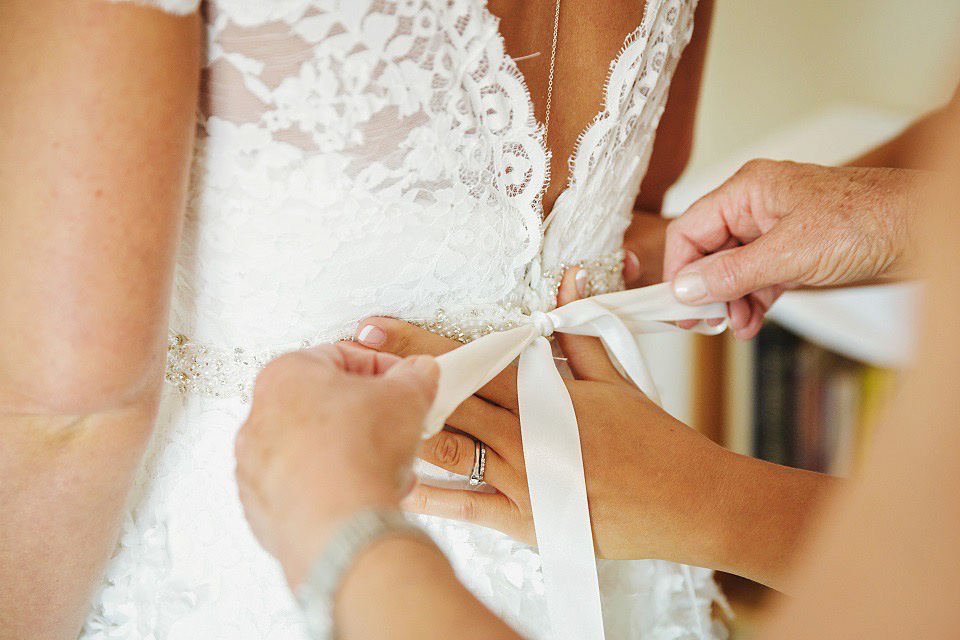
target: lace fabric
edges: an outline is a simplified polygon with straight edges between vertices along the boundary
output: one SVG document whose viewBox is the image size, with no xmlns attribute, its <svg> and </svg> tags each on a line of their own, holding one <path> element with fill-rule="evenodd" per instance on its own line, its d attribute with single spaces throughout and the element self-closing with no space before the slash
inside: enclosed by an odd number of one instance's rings
<svg viewBox="0 0 960 640">
<path fill-rule="evenodd" d="M 86 638 L 259 638 L 304 640 L 303 629 L 276 564 L 261 551 L 245 525 L 233 482 L 232 439 L 247 413 L 242 396 L 258 366 L 271 354 L 306 344 L 349 337 L 363 317 L 376 314 L 406 318 L 460 339 L 555 305 L 557 276 L 566 264 L 607 262 L 619 249 L 649 157 L 675 65 L 692 32 L 694 0 L 649 0 L 645 17 L 610 67 L 602 111 L 584 131 L 570 162 L 570 181 L 545 222 L 540 202 L 549 180 L 549 156 L 522 76 L 505 50 L 496 19 L 479 0 L 214 0 L 203 5 L 207 42 L 187 216 L 175 278 L 167 391 L 154 443 L 132 497 L 124 532 L 82 636 Z M 491 608 L 530 637 L 549 638 L 537 553 L 491 530 L 433 518 L 422 518 L 464 582 Z M 600 563 L 607 637 L 692 638 L 695 625 L 680 568 L 668 562 Z M 706 619 L 717 592 L 708 570 L 694 570 L 700 613 Z M 196 5 L 188 0 L 151 0 L 147 3 L 181 13 Z M 463 480 L 424 464 L 422 472 L 440 483 Z M 600 276 L 597 289 L 623 284 Z"/>
</svg>

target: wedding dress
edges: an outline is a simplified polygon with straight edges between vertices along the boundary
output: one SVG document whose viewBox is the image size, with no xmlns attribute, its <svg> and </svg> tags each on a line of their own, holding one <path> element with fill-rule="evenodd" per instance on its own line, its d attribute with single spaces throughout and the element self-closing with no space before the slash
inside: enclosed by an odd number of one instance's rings
<svg viewBox="0 0 960 640">
<path fill-rule="evenodd" d="M 196 145 L 186 221 L 176 270 L 165 391 L 156 433 L 130 500 L 122 534 L 81 636 L 86 639 L 305 640 L 304 627 L 276 563 L 260 549 L 243 519 L 234 481 L 233 439 L 246 414 L 253 377 L 266 361 L 285 350 L 352 337 L 360 320 L 371 314 L 397 316 L 464 341 L 520 323 L 531 311 L 552 309 L 564 265 L 585 265 L 592 293 L 622 287 L 620 243 L 647 166 L 674 67 L 692 32 L 695 0 L 648 0 L 645 17 L 610 66 L 603 109 L 583 132 L 570 163 L 570 182 L 543 223 L 541 198 L 548 181 L 548 156 L 527 89 L 483 0 L 212 0 L 203 7 L 207 35 Z M 460 578 L 485 604 L 530 638 L 550 638 L 537 552 L 489 529 L 424 516 L 420 520 L 451 560 Z M 678 564 L 648 561 L 598 563 L 607 638 L 679 639 L 697 637 L 696 619 L 708 620 L 717 591 L 710 571 L 694 568 L 695 607 Z M 142 0 L 176 14 L 195 10 L 199 0 Z M 452 481 L 437 469 L 423 470 L 437 479 Z M 723 637 L 720 624 L 703 636 Z"/>
</svg>

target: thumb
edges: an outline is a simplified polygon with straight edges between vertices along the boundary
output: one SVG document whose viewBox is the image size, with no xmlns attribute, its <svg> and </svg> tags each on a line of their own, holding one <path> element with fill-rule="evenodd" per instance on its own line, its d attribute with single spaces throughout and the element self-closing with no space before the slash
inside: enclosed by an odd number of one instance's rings
<svg viewBox="0 0 960 640">
<path fill-rule="evenodd" d="M 680 270 L 673 281 L 673 291 L 677 299 L 686 304 L 706 304 L 714 302 L 727 302 L 741 298 L 753 292 L 769 286 L 787 283 L 792 279 L 790 273 L 783 266 L 789 262 L 789 257 L 773 251 L 771 245 L 762 238 L 743 246 L 725 250 L 703 257 Z"/>
<path fill-rule="evenodd" d="M 405 358 L 389 368 L 382 378 L 389 384 L 401 387 L 402 394 L 422 403 L 423 407 L 428 407 L 434 400 L 437 390 L 440 371 L 434 358 L 427 355 L 418 355 Z"/>
<path fill-rule="evenodd" d="M 599 338 L 556 332 L 554 336 L 567 361 L 568 366 L 576 379 L 608 382 L 623 381 L 609 357 Z M 572 268 L 565 273 L 558 291 L 558 306 L 579 300 L 585 292 L 586 294 L 588 274 L 583 268 Z"/>
</svg>

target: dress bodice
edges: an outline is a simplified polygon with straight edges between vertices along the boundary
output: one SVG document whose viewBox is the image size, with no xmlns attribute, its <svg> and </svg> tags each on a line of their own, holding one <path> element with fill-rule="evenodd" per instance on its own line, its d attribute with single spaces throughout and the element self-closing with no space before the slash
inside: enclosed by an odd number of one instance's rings
<svg viewBox="0 0 960 640">
<path fill-rule="evenodd" d="M 242 403 L 253 374 L 271 355 L 300 345 L 349 337 L 363 316 L 381 314 L 400 317 L 463 340 L 525 320 L 528 312 L 552 308 L 563 265 L 586 265 L 594 292 L 620 285 L 619 248 L 647 165 L 674 68 L 691 34 L 695 0 L 648 0 L 645 16 L 610 66 L 602 109 L 584 131 L 570 162 L 570 180 L 546 221 L 542 221 L 541 197 L 549 183 L 547 150 L 522 75 L 504 48 L 497 21 L 482 0 L 207 0 L 202 7 L 207 34 L 196 145 L 184 230 L 175 278 L 167 378 L 157 429 L 131 496 L 121 536 L 81 637 L 85 640 L 133 639 L 222 640 L 304 640 L 306 636 L 279 569 L 249 532 L 235 491 L 233 441 L 248 409 Z M 491 529 L 425 516 L 419 520 L 446 553 L 460 578 L 486 605 L 531 638 L 551 637 L 537 552 Z M 654 561 L 598 563 L 608 638 L 692 638 L 696 619 L 706 619 L 717 592 L 708 570 L 696 570 L 693 601 L 677 564 Z M 201 0 L 136 0 L 182 14 L 196 9 Z"/>
<path fill-rule="evenodd" d="M 583 132 L 570 164 L 569 184 L 543 223 L 541 199 L 549 180 L 549 158 L 523 77 L 505 51 L 497 20 L 480 0 L 275 0 L 271 2 L 219 0 L 204 5 L 207 39 L 198 134 L 186 225 L 177 271 L 172 320 L 171 380 L 190 388 L 191 373 L 182 371 L 198 347 L 234 359 L 235 350 L 268 355 L 292 346 L 349 336 L 363 317 L 378 313 L 432 325 L 498 327 L 519 321 L 523 313 L 551 308 L 563 265 L 590 262 L 598 289 L 617 285 L 616 255 L 646 168 L 674 66 L 692 31 L 693 2 L 678 0 L 650 0 L 645 17 L 610 66 L 602 110 Z M 224 392 L 240 387 L 229 375 Z"/>
</svg>

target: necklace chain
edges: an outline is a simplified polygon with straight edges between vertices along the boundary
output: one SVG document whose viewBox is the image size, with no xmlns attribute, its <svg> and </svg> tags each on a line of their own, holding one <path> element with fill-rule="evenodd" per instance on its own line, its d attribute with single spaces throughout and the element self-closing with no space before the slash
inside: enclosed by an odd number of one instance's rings
<svg viewBox="0 0 960 640">
<path fill-rule="evenodd" d="M 547 145 L 547 139 L 549 128 L 550 119 L 556 57 L 558 38 L 558 32 L 561 0 L 556 0 L 556 4 L 554 20 L 553 33 L 550 62 L 548 81 L 544 128 L 544 144 Z"/>
</svg>

